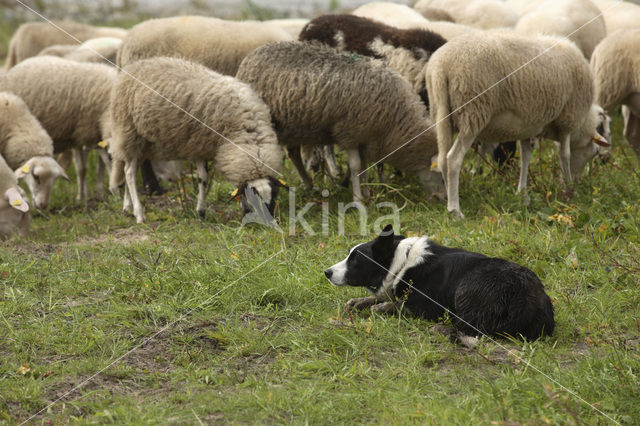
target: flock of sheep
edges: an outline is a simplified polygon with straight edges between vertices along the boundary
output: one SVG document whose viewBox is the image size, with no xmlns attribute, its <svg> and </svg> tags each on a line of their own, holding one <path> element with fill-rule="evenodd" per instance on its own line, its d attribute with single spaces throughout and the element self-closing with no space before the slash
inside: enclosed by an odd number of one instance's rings
<svg viewBox="0 0 640 426">
<path fill-rule="evenodd" d="M 29 204 L 17 180 L 25 179 L 35 208 L 47 207 L 56 178 L 69 179 L 65 172 L 71 154 L 76 168 L 79 201 L 87 198 L 87 155 L 92 148 L 99 151 L 97 195 L 102 197 L 105 171 L 110 170 L 110 190 L 115 193 L 125 183 L 124 210 L 132 210 L 139 223 L 146 219 L 135 185 L 139 167 L 159 170 L 168 162 L 195 161 L 199 184 L 197 212 L 204 216 L 209 160 L 219 174 L 239 188 L 241 195 L 251 192 L 273 211 L 284 155 L 283 146 L 303 181 L 309 183 L 308 156 L 320 155 L 333 175 L 340 173 L 332 154 L 334 145 L 346 151 L 355 201 L 367 199 L 366 172 L 371 164 L 386 163 L 405 173 L 416 174 L 429 194 L 446 194 L 449 212 L 461 216 L 458 188 L 463 157 L 475 141 L 487 146 L 513 140 L 520 141 L 521 172 L 519 190 L 526 193 L 527 170 L 533 144 L 539 137 L 557 141 L 560 165 L 567 185 L 578 180 L 587 161 L 610 146 L 609 115 L 622 104 L 627 140 L 640 153 L 640 6 L 612 0 L 420 0 L 412 7 L 384 2 L 369 3 L 345 15 L 322 15 L 310 21 L 299 19 L 240 22 L 193 16 L 147 20 L 128 30 L 62 22 L 26 23 L 11 38 L 5 71 L 0 72 L 0 237 L 29 231 Z M 256 208 L 242 198 L 245 210 Z"/>
</svg>

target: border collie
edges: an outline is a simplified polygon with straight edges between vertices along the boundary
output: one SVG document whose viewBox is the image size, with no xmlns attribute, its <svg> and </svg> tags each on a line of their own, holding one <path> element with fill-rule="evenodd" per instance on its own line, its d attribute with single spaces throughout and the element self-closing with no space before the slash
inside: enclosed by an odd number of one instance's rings
<svg viewBox="0 0 640 426">
<path fill-rule="evenodd" d="M 368 297 L 352 299 L 347 302 L 346 309 L 360 309 L 370 307 L 375 312 L 387 312 L 402 308 L 433 321 L 438 320 L 449 310 L 458 334 L 477 337 L 483 335 L 522 337 L 529 340 L 552 334 L 555 326 L 553 306 L 538 277 L 529 269 L 503 259 L 488 257 L 482 254 L 441 246 L 425 237 L 415 237 L 407 238 L 394 234 L 392 226 L 388 224 L 379 236 L 372 241 L 360 244 L 351 249 L 347 258 L 327 269 L 324 273 L 331 283 L 338 286 L 344 285 L 365 287 L 373 294 Z"/>
</svg>

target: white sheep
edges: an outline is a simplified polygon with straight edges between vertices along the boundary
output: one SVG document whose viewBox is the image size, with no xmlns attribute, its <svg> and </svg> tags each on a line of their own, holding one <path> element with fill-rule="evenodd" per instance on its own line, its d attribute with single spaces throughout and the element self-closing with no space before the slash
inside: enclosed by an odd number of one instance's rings
<svg viewBox="0 0 640 426">
<path fill-rule="evenodd" d="M 278 136 L 278 141 L 287 147 L 293 163 L 300 175 L 307 183 L 311 182 L 299 157 L 299 146 L 303 144 L 316 145 L 336 144 L 347 151 L 352 180 L 354 199 L 358 201 L 364 198 L 360 187 L 361 173 L 370 162 L 384 161 L 405 172 L 417 174 L 430 192 L 437 192 L 441 180 L 440 175 L 430 172 L 431 158 L 438 151 L 434 131 L 426 131 L 430 126 L 430 121 L 425 107 L 409 83 L 396 72 L 386 67 L 382 61 L 338 50 L 318 43 L 281 42 L 267 45 L 257 49 L 245 58 L 238 71 L 237 78 L 250 84 L 269 106 Z"/>
<path fill-rule="evenodd" d="M 52 23 L 46 22 L 35 22 L 22 24 L 13 35 L 9 44 L 8 54 L 5 63 L 6 68 L 9 69 L 25 59 L 35 56 L 45 48 L 54 45 L 69 45 L 76 44 L 98 37 L 110 37 L 123 38 L 128 33 L 124 29 L 112 27 L 97 27 L 69 21 L 52 21 Z"/>
<path fill-rule="evenodd" d="M 273 212 L 278 181 L 273 178 L 280 172 L 283 155 L 272 126 L 268 107 L 250 87 L 232 77 L 219 74 L 199 64 L 173 58 L 159 57 L 136 62 L 126 67 L 118 77 L 113 89 L 111 108 L 113 127 L 110 149 L 114 160 L 110 183 L 111 190 L 115 193 L 125 174 L 126 182 L 124 210 L 128 210 L 133 203 L 134 214 L 139 224 L 145 220 L 144 211 L 137 194 L 135 179 L 138 167 L 145 158 L 196 161 L 199 184 L 197 212 L 204 217 L 207 179 L 206 161 L 213 161 L 215 169 L 232 183 L 256 192 Z M 131 75 L 135 76 L 145 82 L 146 87 L 139 84 Z"/>
<path fill-rule="evenodd" d="M 0 239 L 4 239 L 16 234 L 27 236 L 30 222 L 29 205 L 25 199 L 21 189 L 18 185 L 17 178 L 2 156 L 0 154 Z"/>
<path fill-rule="evenodd" d="M 448 195 L 448 210 L 456 216 L 461 216 L 458 191 L 460 170 L 464 156 L 475 140 L 482 142 L 500 142 L 525 139 L 540 136 L 561 142 L 560 163 L 567 185 L 580 176 L 584 163 L 577 159 L 588 156 L 580 150 L 590 150 L 589 140 L 571 142 L 571 134 L 589 125 L 588 115 L 593 103 L 593 78 L 588 64 L 576 46 L 566 39 L 544 36 L 529 38 L 509 32 L 488 32 L 459 37 L 449 42 L 433 54 L 427 67 L 426 80 L 430 101 L 432 119 L 437 123 L 438 163 L 442 170 Z M 585 129 L 579 133 L 593 135 L 596 129 Z M 454 125 L 459 133 L 453 144 Z"/>
<path fill-rule="evenodd" d="M 587 59 L 590 59 L 593 50 L 606 35 L 606 26 L 600 10 L 591 0 L 546 0 L 520 18 L 515 28 L 516 32 L 527 35 L 534 35 L 541 34 L 567 37 L 575 43 Z"/>
<path fill-rule="evenodd" d="M 16 177 L 25 179 L 37 208 L 46 208 L 49 202 L 52 188 L 57 178 L 69 179 L 53 157 L 53 141 L 38 121 L 33 115 L 23 100 L 10 93 L 0 92 L 0 154 L 8 164 L 15 172 Z"/>
<path fill-rule="evenodd" d="M 625 136 L 636 153 L 640 156 L 640 29 L 627 29 L 614 32 L 605 38 L 594 50 L 591 60 L 591 65 L 595 78 L 596 102 L 600 104 L 606 112 L 612 113 L 618 105 L 622 105 L 625 118 Z"/>
<path fill-rule="evenodd" d="M 82 63 L 51 56 L 43 56 L 27 59 L 11 69 L 0 81 L 0 90 L 10 91 L 21 97 L 54 141 L 54 153 L 60 153 L 73 148 L 78 184 L 78 200 L 85 200 L 88 195 L 88 187 L 86 177 L 87 149 L 97 148 L 99 142 L 110 137 L 110 118 L 108 109 L 111 89 L 117 73 L 116 69 L 106 65 L 94 63 Z M 103 182 L 99 181 L 97 187 L 98 195 L 102 196 Z M 107 154 L 102 152 L 103 158 Z"/>
<path fill-rule="evenodd" d="M 519 15 L 501 1 L 495 0 L 419 0 L 413 8 L 419 9 L 429 7 L 441 9 L 449 13 L 456 23 L 466 25 L 480 29 L 511 28 L 515 26 L 519 19 Z"/>
<path fill-rule="evenodd" d="M 123 67 L 137 60 L 159 56 L 176 57 L 200 63 L 217 72 L 227 75 L 235 75 L 238 67 L 243 58 L 257 47 L 270 42 L 286 40 L 292 40 L 291 35 L 277 25 L 253 21 L 235 22 L 197 16 L 178 17 L 147 20 L 133 27 L 125 38 L 118 54 L 117 62 L 119 66 Z"/>
<path fill-rule="evenodd" d="M 441 21 L 433 22 L 426 19 L 419 13 L 407 6 L 386 2 L 374 2 L 363 5 L 350 13 L 353 15 L 368 18 L 401 29 L 422 29 L 431 31 L 437 33 L 447 40 L 454 38 L 461 35 L 477 31 L 479 31 L 471 27 L 450 22 Z"/>
</svg>

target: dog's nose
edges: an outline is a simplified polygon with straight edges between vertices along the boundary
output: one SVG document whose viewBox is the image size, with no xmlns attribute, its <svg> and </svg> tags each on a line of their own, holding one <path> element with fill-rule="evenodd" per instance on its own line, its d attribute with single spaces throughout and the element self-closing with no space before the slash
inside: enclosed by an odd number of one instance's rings
<svg viewBox="0 0 640 426">
<path fill-rule="evenodd" d="M 331 269 L 328 269 L 324 271 L 325 276 L 329 279 L 331 279 L 333 272 Z"/>
</svg>

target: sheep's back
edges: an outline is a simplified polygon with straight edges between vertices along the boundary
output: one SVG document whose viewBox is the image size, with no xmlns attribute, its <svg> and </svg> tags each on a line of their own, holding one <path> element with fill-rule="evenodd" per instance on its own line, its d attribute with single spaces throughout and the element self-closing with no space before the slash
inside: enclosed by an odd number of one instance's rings
<svg viewBox="0 0 640 426">
<path fill-rule="evenodd" d="M 123 67 L 137 60 L 160 56 L 187 59 L 201 64 L 221 74 L 234 75 L 240 63 L 245 56 L 256 48 L 266 43 L 293 39 L 288 33 L 276 25 L 253 21 L 237 22 L 194 16 L 185 16 L 172 18 L 154 19 L 140 23 L 131 29 L 119 51 L 117 60 L 119 66 Z"/>
<path fill-rule="evenodd" d="M 261 47 L 245 58 L 238 71 L 237 78 L 248 83 L 265 101 L 270 109 L 280 143 L 286 145 L 343 143 L 366 144 L 373 139 L 379 139 L 394 131 L 395 126 L 410 111 L 409 104 L 420 104 L 419 98 L 412 90 L 410 84 L 396 73 L 385 67 L 382 62 L 358 55 L 346 53 L 314 43 L 282 42 Z"/>
</svg>

